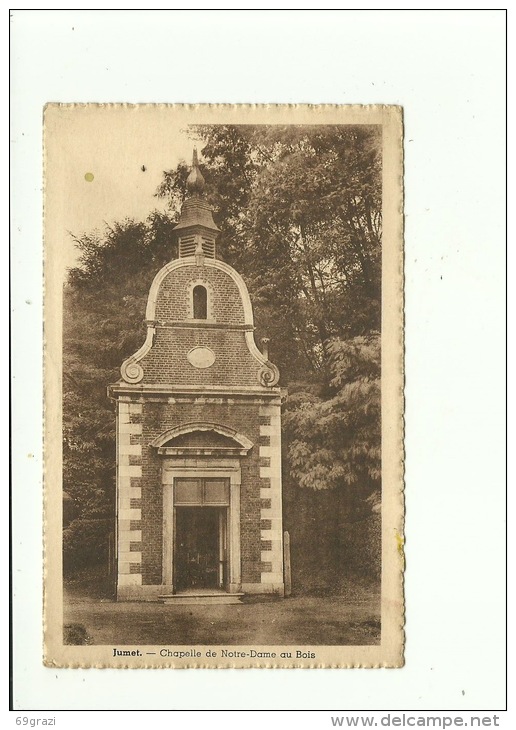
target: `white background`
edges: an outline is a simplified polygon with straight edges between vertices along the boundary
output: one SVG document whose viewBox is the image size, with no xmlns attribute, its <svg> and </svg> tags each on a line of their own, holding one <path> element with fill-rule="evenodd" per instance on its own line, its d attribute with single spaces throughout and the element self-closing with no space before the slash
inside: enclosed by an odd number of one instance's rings
<svg viewBox="0 0 516 730">
<path fill-rule="evenodd" d="M 505 325 L 505 15 L 503 11 L 26 11 L 12 10 L 12 171 L 13 455 L 14 697 L 17 710 L 102 709 L 320 709 L 342 712 L 354 710 L 501 710 L 505 698 L 504 615 L 505 564 L 504 361 Z M 41 665 L 41 513 L 42 153 L 42 108 L 46 102 L 175 102 L 378 103 L 399 104 L 405 108 L 406 264 L 406 581 L 407 622 L 406 667 L 396 670 L 128 670 L 51 670 Z"/>
</svg>

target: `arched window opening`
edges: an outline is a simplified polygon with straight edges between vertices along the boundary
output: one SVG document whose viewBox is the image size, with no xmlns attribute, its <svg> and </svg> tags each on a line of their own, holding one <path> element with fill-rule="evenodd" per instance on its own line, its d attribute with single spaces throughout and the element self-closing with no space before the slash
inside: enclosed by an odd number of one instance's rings
<svg viewBox="0 0 516 730">
<path fill-rule="evenodd" d="M 205 287 L 201 285 L 196 285 L 193 290 L 193 315 L 194 319 L 207 319 L 207 291 Z"/>
</svg>

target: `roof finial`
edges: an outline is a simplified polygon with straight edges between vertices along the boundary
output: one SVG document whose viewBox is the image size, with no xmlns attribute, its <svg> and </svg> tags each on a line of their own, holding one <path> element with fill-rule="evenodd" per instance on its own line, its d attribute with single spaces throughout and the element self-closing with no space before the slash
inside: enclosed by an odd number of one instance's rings
<svg viewBox="0 0 516 730">
<path fill-rule="evenodd" d="M 193 151 L 192 168 L 187 179 L 186 184 L 188 192 L 192 195 L 195 194 L 202 194 L 205 186 L 205 181 L 198 166 L 198 161 L 197 150 L 195 147 Z"/>
</svg>

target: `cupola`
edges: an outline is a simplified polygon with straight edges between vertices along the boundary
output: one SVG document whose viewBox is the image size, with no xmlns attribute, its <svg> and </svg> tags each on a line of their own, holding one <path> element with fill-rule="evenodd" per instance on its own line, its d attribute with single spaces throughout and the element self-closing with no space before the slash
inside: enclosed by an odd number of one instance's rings
<svg viewBox="0 0 516 730">
<path fill-rule="evenodd" d="M 216 258 L 216 239 L 220 230 L 213 221 L 212 208 L 204 196 L 205 181 L 198 164 L 197 152 L 194 148 L 191 170 L 187 179 L 187 196 L 182 206 L 179 222 L 174 228 L 174 232 L 178 238 L 179 258 L 197 257 Z"/>
</svg>

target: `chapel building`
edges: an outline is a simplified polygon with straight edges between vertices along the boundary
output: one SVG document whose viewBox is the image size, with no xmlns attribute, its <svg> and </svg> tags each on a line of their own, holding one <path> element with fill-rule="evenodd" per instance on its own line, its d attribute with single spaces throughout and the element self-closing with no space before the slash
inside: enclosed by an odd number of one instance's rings
<svg viewBox="0 0 516 730">
<path fill-rule="evenodd" d="M 157 274 L 150 289 L 146 313 L 147 336 L 141 348 L 121 365 L 121 380 L 109 387 L 109 395 L 116 401 L 117 457 L 117 505 L 116 526 L 117 600 L 160 600 L 166 602 L 198 600 L 237 602 L 243 594 L 284 593 L 281 464 L 281 393 L 278 369 L 255 344 L 252 304 L 243 278 L 216 255 L 218 230 L 204 194 L 204 182 L 195 153 L 187 184 L 187 194 L 175 232 L 180 257 L 167 263 Z"/>
</svg>

